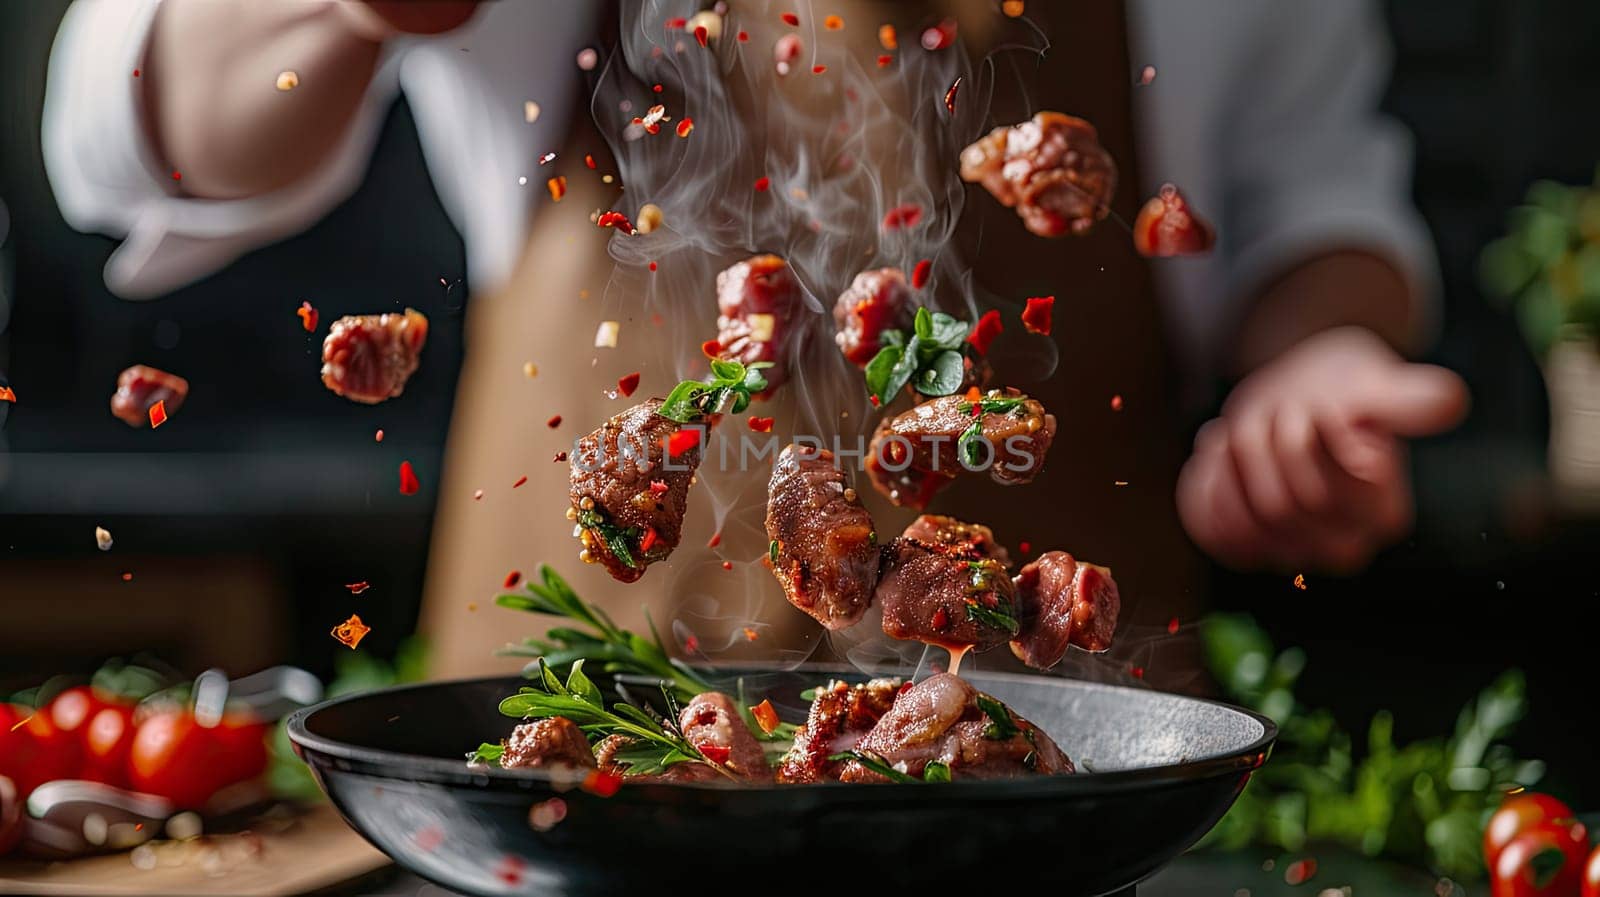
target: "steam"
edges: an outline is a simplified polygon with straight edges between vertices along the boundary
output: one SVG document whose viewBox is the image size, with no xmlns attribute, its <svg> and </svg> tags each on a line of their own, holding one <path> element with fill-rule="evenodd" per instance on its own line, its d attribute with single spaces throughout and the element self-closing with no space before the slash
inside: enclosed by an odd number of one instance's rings
<svg viewBox="0 0 1600 897">
<path fill-rule="evenodd" d="M 735 2 L 705 48 L 681 22 L 701 11 L 693 0 L 644 0 L 623 5 L 618 52 L 610 54 L 597 85 L 591 110 L 617 161 L 625 191 L 614 208 L 636 221 L 646 203 L 662 209 L 663 223 L 648 234 L 615 235 L 608 248 L 617 266 L 604 298 L 609 316 L 657 322 L 656 339 L 669 351 L 674 379 L 701 378 L 707 370 L 700 345 L 716 335 L 715 275 L 754 253 L 774 253 L 786 259 L 802 289 L 804 306 L 780 338 L 791 376 L 774 401 L 755 404 L 748 413 L 777 418 L 779 440 L 799 434 L 863 445 L 879 415 L 868 400 L 861 373 L 836 349 L 832 311 L 836 298 L 862 270 L 892 266 L 907 272 L 926 259 L 933 275 L 917 300 L 971 322 L 989 309 L 1011 305 L 979 292 L 956 245 L 966 189 L 958 175 L 960 150 L 995 125 L 988 114 L 996 67 L 987 59 L 974 68 L 960 43 L 930 52 L 916 38 L 928 20 L 904 29 L 894 52 L 878 46 L 878 22 L 852 21 L 841 31 L 822 28 L 823 12 L 808 2 Z M 713 432 L 692 500 L 691 515 L 714 515 L 722 544 L 714 550 L 684 543 L 670 561 L 671 631 L 707 657 L 751 656 L 744 628 L 754 628 L 762 658 L 798 664 L 820 644 L 817 627 L 788 607 L 771 575 L 759 563 L 769 547 L 763 524 L 771 457 L 762 463 L 738 464 L 743 418 L 731 418 Z M 835 639 L 835 646 L 865 669 L 916 664 L 922 645 L 889 642 L 871 617 Z M 1040 339 L 1019 362 L 1029 378 L 1047 376 L 1056 364 L 1053 344 Z M 798 35 L 803 49 L 782 75 L 773 48 L 784 35 Z M 921 212 L 914 226 L 884 228 L 885 214 L 904 206 Z M 634 122 L 659 104 L 666 118 L 654 134 Z M 1011 44 L 1042 53 L 1042 38 L 1028 31 Z M 786 11 L 799 15 L 798 29 L 782 23 Z M 692 119 L 692 133 L 680 138 L 677 125 Z M 723 558 L 736 559 L 735 571 L 719 570 Z M 959 79 L 952 112 L 945 97 Z M 1028 28 L 1006 19 L 997 27 Z"/>
</svg>

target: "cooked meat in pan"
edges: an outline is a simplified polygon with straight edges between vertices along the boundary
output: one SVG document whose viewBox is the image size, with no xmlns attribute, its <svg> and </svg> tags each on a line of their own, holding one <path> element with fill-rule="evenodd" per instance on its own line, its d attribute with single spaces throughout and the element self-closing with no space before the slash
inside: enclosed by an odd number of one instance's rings
<svg viewBox="0 0 1600 897">
<path fill-rule="evenodd" d="M 867 474 L 877 489 L 897 505 L 924 508 L 936 492 L 960 473 L 986 470 L 994 481 L 1008 486 L 1030 482 L 1042 467 L 1056 431 L 1056 419 L 1037 401 L 1015 390 L 993 390 L 974 399 L 972 394 L 934 398 L 881 422 L 871 443 L 866 461 Z"/>
<path fill-rule="evenodd" d="M 595 768 L 596 760 L 588 741 L 581 729 L 573 722 L 563 717 L 550 717 L 518 725 L 504 744 L 505 749 L 500 758 L 500 765 L 505 768 L 543 768 L 553 766 L 565 766 L 579 768 Z"/>
<path fill-rule="evenodd" d="M 324 341 L 322 377 L 325 386 L 336 394 L 360 403 L 375 404 L 401 395 L 409 378 L 417 369 L 428 332 L 428 319 L 421 313 L 407 308 L 403 314 L 390 313 L 343 317 L 332 325 Z"/>
<path fill-rule="evenodd" d="M 773 773 L 760 743 L 745 723 L 732 699 L 720 692 L 706 692 L 697 696 L 680 711 L 678 723 L 684 738 L 708 759 L 728 769 L 738 779 L 752 784 L 773 781 Z M 704 782 L 727 781 L 727 777 L 703 762 L 676 762 L 660 773 L 630 775 L 626 762 L 619 759 L 619 752 L 624 752 L 633 740 L 621 735 L 611 735 L 595 746 L 595 759 L 602 770 L 626 776 L 632 781 L 675 782 Z"/>
<path fill-rule="evenodd" d="M 914 778 L 926 779 L 930 762 L 942 764 L 952 780 L 1010 778 L 1075 772 L 1072 763 L 1048 735 L 992 697 L 981 693 L 954 674 L 935 674 L 902 694 L 872 729 L 857 743 L 855 750 L 879 760 L 898 771 Z M 840 775 L 841 781 L 867 783 L 890 781 L 857 760 L 846 761 Z"/>
<path fill-rule="evenodd" d="M 1027 665 L 1048 670 L 1062 659 L 1069 645 L 1096 652 L 1109 649 L 1120 607 L 1120 594 L 1108 568 L 1076 561 L 1069 553 L 1051 550 L 1024 566 L 1014 580 L 1019 610 L 1020 634 L 1010 642 L 1013 653 Z"/>
<path fill-rule="evenodd" d="M 893 705 L 904 684 L 899 678 L 880 678 L 852 686 L 842 681 L 832 681 L 818 688 L 805 724 L 798 728 L 793 745 L 778 764 L 777 781 L 786 785 L 838 780 L 844 762 L 829 759 L 835 755 L 853 750 L 859 741 Z"/>
<path fill-rule="evenodd" d="M 853 364 L 863 368 L 882 349 L 881 338 L 884 330 L 908 331 L 912 325 L 914 311 L 911 300 L 911 292 L 903 272 L 899 268 L 887 267 L 860 272 L 838 298 L 833 313 L 837 328 L 835 340 L 845 357 Z"/>
<path fill-rule="evenodd" d="M 982 652 L 1016 637 L 1018 630 L 1013 583 L 1006 568 L 1003 549 L 997 553 L 991 533 L 985 527 L 925 514 L 888 547 L 883 571 L 876 595 L 882 609 L 884 632 L 893 638 L 920 641 L 959 651 L 969 648 Z"/>
<path fill-rule="evenodd" d="M 1028 229 L 1039 236 L 1054 237 L 1069 233 L 1082 235 L 1108 214 L 1118 177 L 1114 160 L 1100 144 L 1095 127 L 1083 119 L 1057 112 L 1041 111 L 1030 120 L 1011 127 L 1000 127 L 962 151 L 959 172 L 964 181 L 981 183 L 1003 206 L 1014 207 Z"/>
<path fill-rule="evenodd" d="M 580 556 L 587 563 L 601 563 L 613 577 L 622 582 L 638 581 L 649 564 L 666 558 L 679 544 L 689 488 L 701 459 L 700 439 L 674 441 L 674 433 L 691 429 L 657 414 L 663 400 L 653 398 L 617 414 L 596 430 L 581 438 L 570 458 L 570 507 L 568 517 L 576 522 L 575 536 L 584 543 Z"/>
<path fill-rule="evenodd" d="M 716 285 L 719 314 L 717 343 L 721 346 L 720 357 L 748 364 L 770 361 L 775 365 L 763 372 L 769 387 L 756 397 L 769 397 L 787 378 L 788 353 L 796 349 L 791 324 L 802 302 L 800 286 L 784 259 L 767 253 L 739 262 L 718 274 Z"/>
<path fill-rule="evenodd" d="M 790 603 L 829 629 L 841 629 L 857 622 L 869 606 L 878 577 L 880 559 L 874 523 L 831 452 L 814 446 L 791 444 L 782 451 L 770 479 L 766 530 L 772 545 L 768 562 Z"/>
</svg>

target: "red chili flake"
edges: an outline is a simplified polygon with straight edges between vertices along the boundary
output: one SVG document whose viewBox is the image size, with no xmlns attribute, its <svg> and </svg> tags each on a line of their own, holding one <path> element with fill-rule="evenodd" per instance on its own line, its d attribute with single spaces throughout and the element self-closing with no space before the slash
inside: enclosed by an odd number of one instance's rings
<svg viewBox="0 0 1600 897">
<path fill-rule="evenodd" d="M 677 136 L 681 138 L 686 138 L 694 130 L 694 124 L 692 118 L 685 117 L 679 121 L 676 127 Z"/>
<path fill-rule="evenodd" d="M 1179 619 L 1176 617 L 1172 617 L 1169 621 L 1167 628 L 1169 635 L 1174 635 L 1179 631 L 1180 625 Z"/>
<path fill-rule="evenodd" d="M 709 34 L 707 29 L 704 25 L 695 27 L 694 35 L 698 43 L 701 47 L 707 47 Z"/>
<path fill-rule="evenodd" d="M 982 395 L 980 389 L 976 385 L 969 387 L 965 395 L 966 400 L 971 403 L 976 403 L 980 401 Z"/>
<path fill-rule="evenodd" d="M 149 421 L 152 429 L 160 426 L 166 422 L 168 416 L 165 407 L 164 399 L 156 401 L 148 410 Z"/>
<path fill-rule="evenodd" d="M 1055 298 L 1053 295 L 1044 297 L 1034 297 L 1026 299 L 1026 306 L 1021 316 L 1025 328 L 1030 332 L 1043 335 L 1049 335 L 1052 327 L 1052 311 Z"/>
<path fill-rule="evenodd" d="M 731 561 L 726 561 L 726 560 L 722 562 L 722 568 L 726 571 L 730 571 L 733 569 L 733 565 Z"/>
<path fill-rule="evenodd" d="M 1309 880 L 1317 873 L 1317 860 L 1308 857 L 1290 864 L 1286 869 L 1284 878 L 1286 883 L 1290 885 L 1299 885 Z"/>
<path fill-rule="evenodd" d="M 1122 396 L 1119 393 L 1111 397 L 1110 406 L 1113 411 L 1121 411 L 1124 404 Z"/>
<path fill-rule="evenodd" d="M 683 645 L 684 649 L 687 653 L 694 654 L 699 652 L 699 642 L 697 636 L 690 634 L 685 639 Z"/>
<path fill-rule="evenodd" d="M 683 30 L 687 24 L 687 19 L 679 17 L 667 19 L 664 24 L 665 29 L 670 30 Z"/>
<path fill-rule="evenodd" d="M 786 12 L 781 14 L 781 18 L 784 23 L 792 27 L 798 27 L 800 23 L 799 17 L 794 12 Z"/>
<path fill-rule="evenodd" d="M 1294 587 L 1300 590 L 1306 590 L 1308 587 L 1303 573 L 1295 575 L 1293 582 Z"/>
<path fill-rule="evenodd" d="M 552 463 L 561 463 L 568 460 L 568 453 L 565 451 L 557 451 L 552 459 Z"/>
<path fill-rule="evenodd" d="M 708 760 L 714 763 L 726 763 L 729 758 L 731 751 L 729 747 L 721 745 L 709 744 L 696 745 L 697 750 Z"/>
<path fill-rule="evenodd" d="M 420 490 L 420 483 L 410 462 L 407 460 L 402 462 L 399 468 L 399 490 L 402 495 L 414 495 Z"/>
<path fill-rule="evenodd" d="M 136 67 L 133 71 L 133 77 L 137 78 L 141 76 L 141 70 Z"/>
<path fill-rule="evenodd" d="M 552 198 L 552 201 L 559 202 L 565 195 L 567 191 L 567 179 L 563 176 L 556 176 L 547 180 L 547 188 Z"/>
<path fill-rule="evenodd" d="M 898 46 L 896 28 L 891 24 L 886 23 L 880 26 L 878 30 L 878 36 L 881 46 L 886 50 L 895 50 Z"/>
<path fill-rule="evenodd" d="M 442 844 L 444 837 L 442 830 L 436 826 L 430 826 L 416 832 L 413 837 L 414 845 L 423 852 L 430 852 Z"/>
<path fill-rule="evenodd" d="M 484 492 L 482 489 L 479 489 L 474 492 L 473 497 L 473 501 L 479 501 L 483 498 Z"/>
<path fill-rule="evenodd" d="M 819 74 L 824 73 L 827 69 L 826 65 L 817 64 L 819 65 L 814 65 L 812 70 L 814 74 Z"/>
<path fill-rule="evenodd" d="M 625 234 L 633 235 L 634 229 L 630 221 L 623 213 L 613 210 L 602 213 L 597 220 L 597 226 L 602 227 L 614 227 Z"/>
<path fill-rule="evenodd" d="M 597 770 L 588 772 L 581 784 L 583 790 L 603 798 L 608 798 L 617 793 L 623 783 L 623 777 L 614 773 Z"/>
<path fill-rule="evenodd" d="M 905 681 L 897 692 L 897 697 L 910 691 L 914 687 L 914 683 L 910 681 Z"/>
<path fill-rule="evenodd" d="M 754 181 L 754 189 L 758 192 L 766 192 L 770 185 L 769 177 L 763 176 Z"/>
<path fill-rule="evenodd" d="M 641 554 L 646 554 L 656 544 L 659 539 L 658 533 L 653 526 L 646 525 L 643 536 L 641 537 L 639 545 L 639 550 Z"/>
<path fill-rule="evenodd" d="M 349 619 L 335 626 L 331 631 L 331 635 L 341 643 L 354 650 L 365 636 L 372 630 L 363 623 L 358 615 L 352 614 Z"/>
<path fill-rule="evenodd" d="M 957 93 L 962 81 L 962 77 L 957 77 L 948 90 L 944 98 L 944 104 L 947 110 L 951 115 L 955 115 Z"/>
<path fill-rule="evenodd" d="M 506 576 L 503 582 L 503 588 L 508 589 L 515 588 L 521 582 L 522 576 L 520 570 L 511 570 Z"/>
<path fill-rule="evenodd" d="M 922 289 L 928 283 L 931 273 L 931 260 L 924 259 L 917 262 L 912 273 L 911 282 L 913 287 L 917 289 Z"/>
<path fill-rule="evenodd" d="M 921 36 L 921 44 L 925 50 L 934 51 L 944 49 L 952 45 L 957 33 L 957 20 L 947 18 L 938 25 L 925 29 Z"/>
<path fill-rule="evenodd" d="M 663 480 L 650 480 L 648 487 L 650 492 L 654 495 L 659 496 L 666 493 L 670 487 Z"/>
<path fill-rule="evenodd" d="M 658 267 L 657 262 L 652 260 L 648 264 L 648 270 L 652 272 L 657 271 Z"/>
<path fill-rule="evenodd" d="M 736 37 L 739 42 L 748 42 L 749 38 L 748 31 L 741 30 L 737 33 Z"/>
<path fill-rule="evenodd" d="M 844 29 L 844 22 L 841 16 L 835 15 L 829 15 L 825 17 L 823 24 L 826 30 L 836 31 Z"/>
<path fill-rule="evenodd" d="M 1003 331 L 1003 326 L 999 312 L 991 309 L 982 315 L 967 340 L 981 354 L 987 354 L 992 341 Z"/>
<path fill-rule="evenodd" d="M 174 170 L 172 173 L 172 179 L 176 181 L 181 181 L 182 176 L 180 171 Z"/>
<path fill-rule="evenodd" d="M 868 397 L 870 402 L 874 407 L 879 407 L 881 403 L 879 399 L 876 395 L 872 395 Z"/>
<path fill-rule="evenodd" d="M 946 608 L 940 607 L 935 612 L 931 621 L 932 628 L 936 631 L 942 631 L 948 626 L 949 620 L 949 616 Z"/>
<path fill-rule="evenodd" d="M 623 376 L 617 381 L 620 394 L 626 397 L 632 395 L 637 388 L 640 382 L 641 376 L 637 371 Z"/>
<path fill-rule="evenodd" d="M 709 358 L 719 358 L 723 348 L 719 341 L 715 339 L 704 341 L 701 347 L 703 355 Z"/>
<path fill-rule="evenodd" d="M 14 391 L 9 386 L 0 386 L 0 401 L 5 401 L 13 403 L 17 401 Z"/>
<path fill-rule="evenodd" d="M 527 482 L 528 478 L 526 475 L 524 475 L 514 482 L 512 488 L 514 489 L 519 487 Z"/>
<path fill-rule="evenodd" d="M 923 213 L 922 207 L 914 203 L 908 203 L 890 209 L 885 213 L 881 225 L 882 231 L 890 231 L 902 228 L 911 228 L 916 226 L 920 223 Z"/>
<path fill-rule="evenodd" d="M 1031 543 L 1025 540 L 1019 543 L 1020 552 L 1024 555 L 1030 553 L 1031 547 Z"/>
<path fill-rule="evenodd" d="M 752 416 L 747 421 L 747 425 L 751 431 L 762 433 L 771 433 L 774 422 L 774 418 L 770 417 L 758 417 Z"/>
<path fill-rule="evenodd" d="M 747 641 L 755 641 L 759 636 L 757 630 L 751 627 L 743 627 L 743 634 Z"/>
<path fill-rule="evenodd" d="M 596 168 L 596 164 L 592 154 L 585 154 L 584 161 L 587 167 L 592 170 Z"/>
<path fill-rule="evenodd" d="M 303 301 L 300 308 L 296 311 L 297 316 L 301 319 L 303 328 L 307 332 L 314 332 L 317 327 L 319 319 L 319 314 L 309 301 Z"/>
<path fill-rule="evenodd" d="M 557 153 L 553 152 L 546 152 L 539 157 L 538 164 L 542 166 L 549 163 L 557 158 Z"/>
<path fill-rule="evenodd" d="M 559 427 L 562 421 L 562 416 L 558 414 L 550 417 L 547 421 L 547 426 L 553 429 Z"/>
<path fill-rule="evenodd" d="M 1142 666 L 1132 666 L 1129 671 L 1132 676 L 1137 679 L 1143 679 L 1145 671 Z"/>
<path fill-rule="evenodd" d="M 780 724 L 780 720 L 769 698 L 750 708 L 751 714 L 764 733 L 769 734 L 776 730 Z"/>
<path fill-rule="evenodd" d="M 710 539 L 707 544 L 707 548 L 715 548 L 720 545 L 722 537 L 721 533 L 717 531 Z"/>
<path fill-rule="evenodd" d="M 133 574 L 130 572 L 125 572 L 121 574 L 122 581 L 127 582 L 133 580 Z"/>
<path fill-rule="evenodd" d="M 371 588 L 369 581 L 361 581 L 359 582 L 349 583 L 344 586 L 347 588 L 352 595 L 359 595 Z"/>
<path fill-rule="evenodd" d="M 496 877 L 509 885 L 519 885 L 523 877 L 526 862 L 515 856 L 508 854 L 503 856 L 497 864 L 495 870 Z"/>
<path fill-rule="evenodd" d="M 694 448 L 700 443 L 701 433 L 699 429 L 690 428 L 677 430 L 668 437 L 667 444 L 667 449 L 669 456 L 675 458 Z"/>
<path fill-rule="evenodd" d="M 888 67 L 893 62 L 893 56 L 885 54 L 877 56 L 877 63 L 880 68 Z"/>
</svg>

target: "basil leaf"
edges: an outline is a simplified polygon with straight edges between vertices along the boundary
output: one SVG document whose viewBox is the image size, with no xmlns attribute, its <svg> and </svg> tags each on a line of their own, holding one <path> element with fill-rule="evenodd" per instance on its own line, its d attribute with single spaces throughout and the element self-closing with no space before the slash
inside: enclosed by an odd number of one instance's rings
<svg viewBox="0 0 1600 897">
<path fill-rule="evenodd" d="M 929 761 L 925 766 L 922 778 L 924 782 L 933 783 L 946 783 L 952 781 L 950 766 L 940 761 Z"/>
<path fill-rule="evenodd" d="M 700 413 L 694 402 L 706 389 L 705 385 L 696 381 L 682 381 L 668 394 L 657 414 L 679 423 L 687 423 L 699 419 Z"/>
<path fill-rule="evenodd" d="M 926 307 L 919 307 L 915 313 L 914 324 L 914 335 L 925 341 L 930 340 L 933 335 L 933 325 L 932 318 Z"/>
<path fill-rule="evenodd" d="M 925 396 L 934 397 L 953 394 L 958 390 L 964 380 L 965 372 L 963 356 L 957 351 L 946 350 L 935 356 L 931 364 L 920 371 L 914 386 L 918 392 Z"/>
<path fill-rule="evenodd" d="M 726 383 L 739 383 L 743 381 L 746 373 L 745 366 L 741 362 L 722 359 L 711 359 L 710 364 L 711 371 L 716 380 Z"/>
<path fill-rule="evenodd" d="M 747 408 L 751 401 L 751 397 L 750 393 L 742 390 L 733 391 L 733 402 L 729 409 L 730 413 L 737 414 L 742 412 Z"/>
<path fill-rule="evenodd" d="M 919 366 L 918 355 L 920 345 L 918 336 L 913 336 L 892 369 L 885 383 L 885 390 L 879 397 L 881 403 L 887 405 L 909 382 Z"/>
<path fill-rule="evenodd" d="M 582 671 L 584 660 L 580 659 L 573 662 L 566 683 L 566 689 L 573 694 L 596 708 L 603 709 L 604 703 L 600 690 Z"/>
<path fill-rule="evenodd" d="M 546 662 L 542 658 L 539 664 L 541 681 L 547 693 L 553 695 L 567 694 L 567 690 Z"/>
<path fill-rule="evenodd" d="M 746 396 L 764 391 L 768 388 L 769 383 L 756 369 L 751 369 L 747 373 L 742 383 L 742 389 Z M 770 366 L 770 363 L 762 363 L 766 366 Z"/>
<path fill-rule="evenodd" d="M 887 329 L 882 331 L 879 337 L 879 343 L 881 347 L 904 347 L 906 340 L 906 336 L 904 332 L 898 329 Z"/>
<path fill-rule="evenodd" d="M 504 753 L 505 749 L 504 744 L 492 743 L 482 743 L 475 751 L 467 755 L 468 764 L 497 764 Z"/>
<path fill-rule="evenodd" d="M 924 339 L 946 349 L 958 350 L 972 328 L 970 324 L 943 313 L 934 313 L 932 317 L 930 337 Z"/>
<path fill-rule="evenodd" d="M 869 362 L 863 371 L 869 393 L 877 397 L 882 404 L 887 404 L 890 393 L 887 388 L 894 368 L 898 365 L 904 353 L 902 347 L 895 345 L 885 345 Z"/>
</svg>

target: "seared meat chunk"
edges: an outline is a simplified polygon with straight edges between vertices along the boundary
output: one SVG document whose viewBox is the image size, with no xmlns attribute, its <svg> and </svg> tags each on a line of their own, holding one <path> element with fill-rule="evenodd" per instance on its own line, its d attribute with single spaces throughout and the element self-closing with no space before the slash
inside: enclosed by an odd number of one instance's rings
<svg viewBox="0 0 1600 897">
<path fill-rule="evenodd" d="M 847 359 L 858 367 L 865 367 L 882 347 L 881 338 L 885 330 L 895 329 L 905 331 L 912 327 L 913 313 L 910 290 L 903 272 L 897 268 L 888 267 L 861 272 L 838 298 L 833 313 L 837 327 L 835 341 Z"/>
<path fill-rule="evenodd" d="M 663 400 L 651 399 L 617 414 L 596 430 L 581 438 L 570 458 L 570 508 L 567 516 L 577 523 L 575 534 L 584 544 L 580 557 L 587 563 L 602 563 L 613 577 L 622 582 L 638 581 L 649 564 L 666 558 L 679 543 L 689 488 L 701 459 L 700 440 L 703 430 L 681 425 L 656 413 Z"/>
<path fill-rule="evenodd" d="M 856 746 L 855 750 L 873 757 L 910 776 L 923 778 L 930 761 L 947 766 L 953 780 L 1010 778 L 1075 772 L 1073 765 L 1048 735 L 995 699 L 979 692 L 956 675 L 944 673 L 932 676 L 900 695 L 891 708 Z M 844 764 L 840 777 L 843 782 L 878 783 L 890 780 L 853 759 Z"/>
<path fill-rule="evenodd" d="M 159 369 L 143 365 L 134 365 L 122 371 L 117 380 L 117 388 L 110 402 L 112 414 L 130 426 L 138 428 L 155 425 L 150 416 L 150 409 L 158 402 L 163 402 L 163 411 L 169 416 L 177 411 L 186 397 L 189 387 L 186 379 Z"/>
<path fill-rule="evenodd" d="M 770 479 L 766 531 L 774 546 L 768 562 L 791 604 L 830 629 L 840 629 L 856 623 L 868 608 L 877 582 L 880 562 L 874 523 L 831 452 L 817 447 L 791 444 L 782 451 Z"/>
<path fill-rule="evenodd" d="M 737 263 L 718 274 L 716 283 L 719 314 L 717 342 L 721 345 L 720 357 L 745 363 L 771 362 L 775 365 L 762 372 L 769 386 L 757 397 L 769 397 L 788 377 L 787 358 L 796 349 L 790 325 L 802 302 L 800 287 L 784 258 L 766 253 Z"/>
<path fill-rule="evenodd" d="M 760 743 L 743 720 L 733 700 L 720 692 L 706 692 L 697 696 L 681 710 L 678 723 L 684 738 L 709 760 L 726 768 L 739 779 L 748 782 L 771 782 L 773 775 Z M 659 773 L 629 776 L 628 764 L 617 757 L 632 741 L 628 738 L 614 735 L 602 740 L 595 748 L 596 759 L 601 769 L 628 776 L 633 780 L 668 782 L 697 782 L 728 781 L 727 777 L 709 765 L 694 761 L 675 763 Z"/>
<path fill-rule="evenodd" d="M 929 400 L 880 423 L 871 443 L 866 462 L 867 472 L 875 487 L 897 505 L 924 508 L 938 490 L 963 471 L 976 472 L 987 470 L 992 480 L 1005 486 L 1029 483 L 1041 469 L 1056 431 L 1056 419 L 1037 401 L 1015 390 L 992 390 L 973 401 L 971 394 L 946 396 Z"/>
<path fill-rule="evenodd" d="M 1108 568 L 1077 562 L 1069 553 L 1051 550 L 1024 566 L 1014 580 L 1019 609 L 1020 634 L 1011 643 L 1011 649 L 1017 658 L 1028 665 L 1041 669 L 1050 669 L 1062 659 L 1069 645 L 1096 652 L 1107 650 L 1110 645 L 1120 607 L 1120 594 Z"/>
<path fill-rule="evenodd" d="M 880 678 L 852 686 L 837 680 L 818 688 L 805 724 L 797 730 L 793 745 L 778 764 L 777 782 L 787 784 L 800 784 L 837 780 L 844 763 L 828 758 L 854 749 L 857 743 L 894 704 L 904 682 L 897 678 Z"/>
<path fill-rule="evenodd" d="M 406 309 L 403 314 L 390 313 L 343 317 L 334 323 L 324 341 L 322 376 L 325 386 L 336 394 L 361 403 L 374 404 L 401 395 L 408 379 L 417 370 L 428 331 L 428 318 L 413 309 Z"/>
<path fill-rule="evenodd" d="M 1018 631 L 1013 583 L 1006 570 L 1003 549 L 996 553 L 992 535 L 985 527 L 962 523 L 949 518 L 923 515 L 887 548 L 885 565 L 876 594 L 882 609 L 884 632 L 892 638 L 919 641 L 959 651 L 970 648 L 983 652 L 1015 637 Z"/>
<path fill-rule="evenodd" d="M 582 730 L 572 721 L 563 717 L 550 717 L 518 725 L 505 743 L 505 749 L 500 759 L 500 765 L 505 768 L 542 768 L 550 766 L 565 766 L 579 768 L 595 768 L 597 764 L 592 750 Z"/>
<path fill-rule="evenodd" d="M 1011 127 L 999 127 L 964 150 L 960 162 L 960 175 L 966 181 L 980 183 L 1004 205 L 1014 207 L 1028 229 L 1039 236 L 1054 237 L 1069 233 L 1082 235 L 1108 214 L 1118 178 L 1114 160 L 1100 144 L 1095 127 L 1083 119 L 1057 112 L 1041 111 L 1030 120 Z"/>
</svg>

